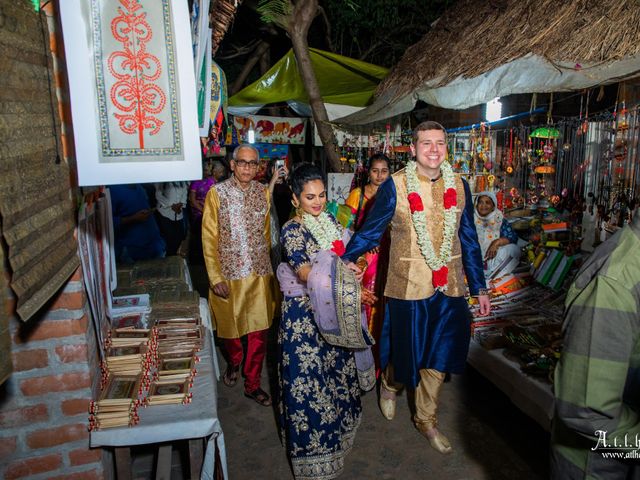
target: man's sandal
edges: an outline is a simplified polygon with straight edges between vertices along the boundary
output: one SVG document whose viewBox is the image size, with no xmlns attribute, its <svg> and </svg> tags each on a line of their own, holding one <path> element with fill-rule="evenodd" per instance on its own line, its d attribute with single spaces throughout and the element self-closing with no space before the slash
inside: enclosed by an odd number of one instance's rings
<svg viewBox="0 0 640 480">
<path fill-rule="evenodd" d="M 225 372 L 223 375 L 223 383 L 229 387 L 233 387 L 237 383 L 239 376 L 239 370 L 240 366 L 235 366 L 228 364 Z"/>
<path fill-rule="evenodd" d="M 267 393 L 259 387 L 257 389 L 251 392 L 245 392 L 244 394 L 247 398 L 251 398 L 257 403 L 262 406 L 270 406 L 272 403 L 271 398 L 268 393 Z"/>
</svg>

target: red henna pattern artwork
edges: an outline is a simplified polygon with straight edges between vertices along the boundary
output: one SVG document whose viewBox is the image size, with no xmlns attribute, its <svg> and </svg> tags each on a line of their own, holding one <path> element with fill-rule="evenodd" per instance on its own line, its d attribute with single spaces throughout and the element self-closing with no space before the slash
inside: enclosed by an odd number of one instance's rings
<svg viewBox="0 0 640 480">
<path fill-rule="evenodd" d="M 162 67 L 158 58 L 147 51 L 147 43 L 151 40 L 153 33 L 139 0 L 119 0 L 118 15 L 111 22 L 111 32 L 115 40 L 122 43 L 123 50 L 112 52 L 108 58 L 108 69 L 117 81 L 110 89 L 110 98 L 113 105 L 123 113 L 115 113 L 120 129 L 127 134 L 138 134 L 139 147 L 144 150 L 144 133 L 146 129 L 149 135 L 157 134 L 164 122 L 155 116 L 162 111 L 166 103 L 166 95 L 160 87 L 154 83 L 162 74 Z"/>
</svg>

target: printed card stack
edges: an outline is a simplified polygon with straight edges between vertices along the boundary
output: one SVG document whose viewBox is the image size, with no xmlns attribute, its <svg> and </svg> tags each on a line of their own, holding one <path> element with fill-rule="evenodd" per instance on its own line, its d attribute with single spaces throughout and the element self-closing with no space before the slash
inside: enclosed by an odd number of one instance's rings
<svg viewBox="0 0 640 480">
<path fill-rule="evenodd" d="M 118 427 L 129 426 L 135 425 L 139 420 L 137 410 L 142 398 L 144 398 L 144 385 L 141 383 L 139 375 L 110 375 L 103 387 L 99 400 L 90 403 L 90 409 L 89 426 L 90 430 Z"/>
<path fill-rule="evenodd" d="M 190 391 L 192 384 L 192 380 L 188 378 L 184 379 L 180 378 L 174 379 L 164 378 L 162 377 L 157 380 L 151 382 L 149 393 L 146 399 L 146 405 L 153 405 L 178 404 L 186 404 L 191 402 L 192 394 Z"/>
</svg>

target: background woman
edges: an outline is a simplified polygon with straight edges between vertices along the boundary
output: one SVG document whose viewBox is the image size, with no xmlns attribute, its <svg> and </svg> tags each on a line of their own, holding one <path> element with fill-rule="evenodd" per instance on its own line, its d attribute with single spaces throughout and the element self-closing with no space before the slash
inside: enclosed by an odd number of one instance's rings
<svg viewBox="0 0 640 480">
<path fill-rule="evenodd" d="M 376 341 L 374 348 L 374 358 L 378 359 L 377 346 L 383 321 L 384 309 L 384 297 L 385 277 L 388 264 L 388 246 L 389 238 L 386 232 L 379 247 L 364 255 L 367 265 L 362 281 L 363 287 L 374 293 L 378 300 L 375 304 L 365 306 L 369 331 Z M 362 178 L 360 185 L 352 190 L 345 203 L 350 206 L 355 213 L 353 227 L 356 232 L 362 225 L 375 201 L 375 196 L 380 185 L 390 177 L 390 160 L 386 155 L 379 153 L 370 157 L 367 163 L 367 175 Z"/>
<path fill-rule="evenodd" d="M 380 152 L 370 157 L 366 166 L 367 174 L 362 177 L 357 187 L 352 190 L 345 202 L 348 205 L 355 211 L 354 229 L 356 232 L 363 223 L 366 215 L 371 208 L 376 194 L 379 187 L 390 175 L 390 161 L 388 157 Z"/>
<path fill-rule="evenodd" d="M 331 309 L 325 301 L 318 301 L 318 289 L 314 279 L 319 277 L 316 270 L 328 265 L 333 260 L 336 269 L 347 268 L 337 256 L 342 253 L 347 235 L 334 217 L 325 211 L 326 190 L 322 172 L 312 164 L 302 164 L 293 171 L 290 181 L 296 215 L 282 227 L 282 241 L 285 262 L 278 267 L 278 278 L 284 296 L 278 342 L 280 347 L 279 372 L 281 395 L 280 404 L 281 426 L 295 478 L 330 480 L 339 476 L 343 469 L 344 459 L 351 447 L 361 416 L 360 388 L 369 389 L 375 385 L 373 362 L 370 349 L 365 349 L 369 356 L 367 365 L 362 368 L 356 351 L 336 345 L 324 332 L 320 318 L 331 315 Z M 362 334 L 367 331 L 362 321 L 362 311 L 358 301 L 357 310 L 358 328 Z M 352 272 L 353 284 L 359 285 Z M 326 284 L 326 272 L 322 277 Z M 313 305 L 324 307 L 314 309 Z"/>
<path fill-rule="evenodd" d="M 476 198 L 475 223 L 484 263 L 485 278 L 502 276 L 512 272 L 519 263 L 520 255 L 520 249 L 517 245 L 518 237 L 511 227 L 508 221 L 504 220 L 504 215 L 497 207 L 496 195 L 492 192 L 480 192 Z"/>
<path fill-rule="evenodd" d="M 180 246 L 186 235 L 186 227 L 184 213 L 187 201 L 188 182 L 166 182 L 156 184 L 156 202 L 157 200 L 156 220 L 162 236 L 166 243 L 166 256 L 176 255 Z"/>
</svg>

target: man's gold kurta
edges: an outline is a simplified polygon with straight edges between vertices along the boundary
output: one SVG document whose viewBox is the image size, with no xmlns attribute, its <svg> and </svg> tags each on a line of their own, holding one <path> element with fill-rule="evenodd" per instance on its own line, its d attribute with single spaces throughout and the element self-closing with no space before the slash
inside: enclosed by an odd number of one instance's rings
<svg viewBox="0 0 640 480">
<path fill-rule="evenodd" d="M 245 190 L 233 177 L 210 188 L 206 198 L 202 223 L 203 250 L 209 282 L 209 303 L 215 327 L 220 338 L 239 338 L 249 333 L 266 329 L 270 327 L 275 309 L 276 287 L 269 254 L 270 244 L 270 197 L 268 188 L 252 180 Z M 224 299 L 214 294 L 211 287 L 223 281 L 227 282 L 230 292 L 228 298 Z"/>
</svg>

